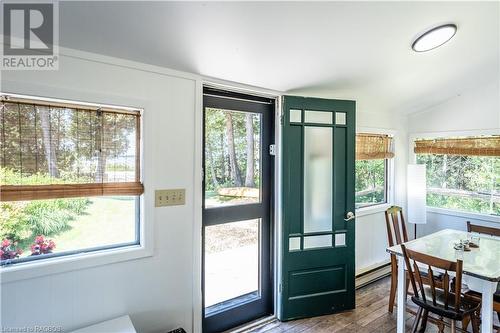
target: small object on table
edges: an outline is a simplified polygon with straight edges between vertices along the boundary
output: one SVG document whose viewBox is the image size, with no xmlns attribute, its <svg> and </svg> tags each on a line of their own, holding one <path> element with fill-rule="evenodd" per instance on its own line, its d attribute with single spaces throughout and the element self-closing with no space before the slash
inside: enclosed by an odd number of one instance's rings
<svg viewBox="0 0 500 333">
<path fill-rule="evenodd" d="M 480 238 L 478 234 L 471 234 L 470 241 L 470 246 L 475 248 L 479 248 L 480 242 Z"/>
<path fill-rule="evenodd" d="M 460 240 L 460 242 L 454 244 L 454 249 L 460 251 L 464 251 L 466 252 L 471 251 L 469 246 L 469 242 L 468 241 Z"/>
<path fill-rule="evenodd" d="M 479 234 L 468 232 L 467 237 L 469 244 L 470 247 L 473 248 L 479 248 L 480 240 Z"/>
</svg>

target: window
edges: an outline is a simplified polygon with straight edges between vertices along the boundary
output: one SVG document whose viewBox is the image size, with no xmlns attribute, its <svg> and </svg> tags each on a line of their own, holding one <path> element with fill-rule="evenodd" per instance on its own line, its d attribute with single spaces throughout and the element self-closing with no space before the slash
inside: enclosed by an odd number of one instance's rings
<svg viewBox="0 0 500 333">
<path fill-rule="evenodd" d="M 500 215 L 500 136 L 484 136 L 482 137 L 445 138 L 429 140 L 416 140 L 414 150 L 418 164 L 426 164 L 427 173 L 427 206 L 443 208 L 483 214 Z"/>
<path fill-rule="evenodd" d="M 2 95 L 0 110 L 0 203 L 2 213 L 0 217 L 1 264 L 15 263 L 57 256 L 139 244 L 139 197 L 144 192 L 140 177 L 140 110 L 28 98 Z"/>
<path fill-rule="evenodd" d="M 392 151 L 392 137 L 384 134 L 378 134 L 358 133 L 356 136 L 356 168 L 355 201 L 356 208 L 361 208 L 389 202 L 388 201 L 388 188 L 389 160 L 395 155 Z"/>
</svg>

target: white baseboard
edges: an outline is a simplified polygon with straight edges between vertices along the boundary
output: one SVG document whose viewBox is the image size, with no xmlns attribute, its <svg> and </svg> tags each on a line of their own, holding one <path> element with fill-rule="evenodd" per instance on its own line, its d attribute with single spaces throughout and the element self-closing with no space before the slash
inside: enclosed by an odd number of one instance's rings
<svg viewBox="0 0 500 333">
<path fill-rule="evenodd" d="M 377 267 L 371 269 L 357 275 L 355 280 L 355 284 L 356 290 L 371 283 L 390 275 L 391 273 L 391 268 L 390 262 L 381 265 Z"/>
</svg>

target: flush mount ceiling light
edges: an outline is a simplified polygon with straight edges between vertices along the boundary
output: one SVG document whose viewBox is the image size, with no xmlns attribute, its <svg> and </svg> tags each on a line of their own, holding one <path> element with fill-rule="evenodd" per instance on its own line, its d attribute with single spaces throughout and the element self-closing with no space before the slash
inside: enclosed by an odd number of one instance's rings
<svg viewBox="0 0 500 333">
<path fill-rule="evenodd" d="M 415 40 L 412 44 L 412 49 L 417 52 L 423 52 L 431 50 L 436 48 L 444 44 L 450 40 L 455 34 L 457 30 L 457 26 L 454 24 L 444 24 L 431 29 L 425 32 L 415 39 Z"/>
</svg>

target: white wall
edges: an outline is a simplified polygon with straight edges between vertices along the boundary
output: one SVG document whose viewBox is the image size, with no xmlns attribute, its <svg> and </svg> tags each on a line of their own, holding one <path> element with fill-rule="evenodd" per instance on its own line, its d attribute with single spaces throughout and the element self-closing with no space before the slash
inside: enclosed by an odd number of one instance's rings
<svg viewBox="0 0 500 333">
<path fill-rule="evenodd" d="M 201 79 L 196 76 L 139 64 L 77 52 L 66 51 L 69 56 L 61 55 L 59 71 L 22 71 L 2 72 L 1 91 L 8 92 L 81 101 L 139 107 L 144 108 L 144 181 L 146 191 L 144 197 L 146 223 L 151 223 L 154 230 L 154 255 L 150 257 L 11 282 L 1 283 L 1 327 L 21 327 L 37 325 L 57 325 L 69 330 L 128 313 L 139 332 L 162 332 L 182 326 L 189 332 L 198 328 L 199 309 L 196 300 L 200 297 L 195 269 L 199 263 L 195 252 L 199 247 L 200 232 L 195 207 L 194 192 L 200 185 L 195 174 L 197 137 L 196 128 L 199 124 L 197 88 Z M 387 261 L 384 216 L 382 212 L 361 216 L 356 221 L 356 270 L 360 272 Z M 395 131 L 396 155 L 396 187 L 395 204 L 405 205 L 405 181 L 407 137 L 405 119 L 382 113 L 369 113 L 361 111 L 357 113 L 357 127 L 390 129 Z M 186 206 L 154 208 L 153 191 L 159 188 L 186 188 Z M 38 300 L 43 300 L 44 307 L 33 306 Z"/>
<path fill-rule="evenodd" d="M 389 203 L 406 207 L 406 176 L 407 146 L 406 117 L 385 113 L 371 113 L 358 110 L 357 115 L 357 131 L 367 128 L 382 129 L 394 131 L 394 142 L 395 146 L 394 169 L 395 174 L 394 181 L 394 202 Z M 361 216 L 356 219 L 356 270 L 357 274 L 376 267 L 381 264 L 389 262 L 389 256 L 386 251 L 388 245 L 384 211 L 379 211 L 375 213 Z"/>
<path fill-rule="evenodd" d="M 59 71 L 22 71 L 2 72 L 2 91 L 57 98 L 120 105 L 144 107 L 144 161 L 145 207 L 146 221 L 154 226 L 154 255 L 150 257 L 8 283 L 2 283 L 1 327 L 18 327 L 48 325 L 62 326 L 65 331 L 128 313 L 139 332 L 163 332 L 181 326 L 190 331 L 192 327 L 193 291 L 193 232 L 194 210 L 193 203 L 196 91 L 196 83 L 194 79 L 133 69 L 118 65 L 61 56 Z M 186 188 L 186 206 L 154 209 L 153 191 L 159 188 Z"/>
<path fill-rule="evenodd" d="M 463 93 L 432 107 L 417 113 L 413 114 L 408 117 L 408 130 L 409 134 L 432 132 L 465 131 L 470 130 L 500 129 L 500 82 L 491 82 Z"/>
<path fill-rule="evenodd" d="M 408 131 L 410 137 L 426 136 L 461 135 L 475 135 L 483 133 L 493 133 L 500 134 L 500 83 L 496 81 L 467 91 L 438 105 L 409 116 L 408 121 Z M 466 217 L 462 214 L 446 214 L 434 212 L 428 212 L 427 224 L 418 227 L 418 235 L 420 236 L 447 228 L 466 230 L 466 221 L 470 221 L 475 224 L 486 225 L 494 225 L 498 228 L 498 223 L 491 222 L 491 218 Z M 413 159 L 414 154 L 412 153 L 408 156 Z"/>
</svg>

